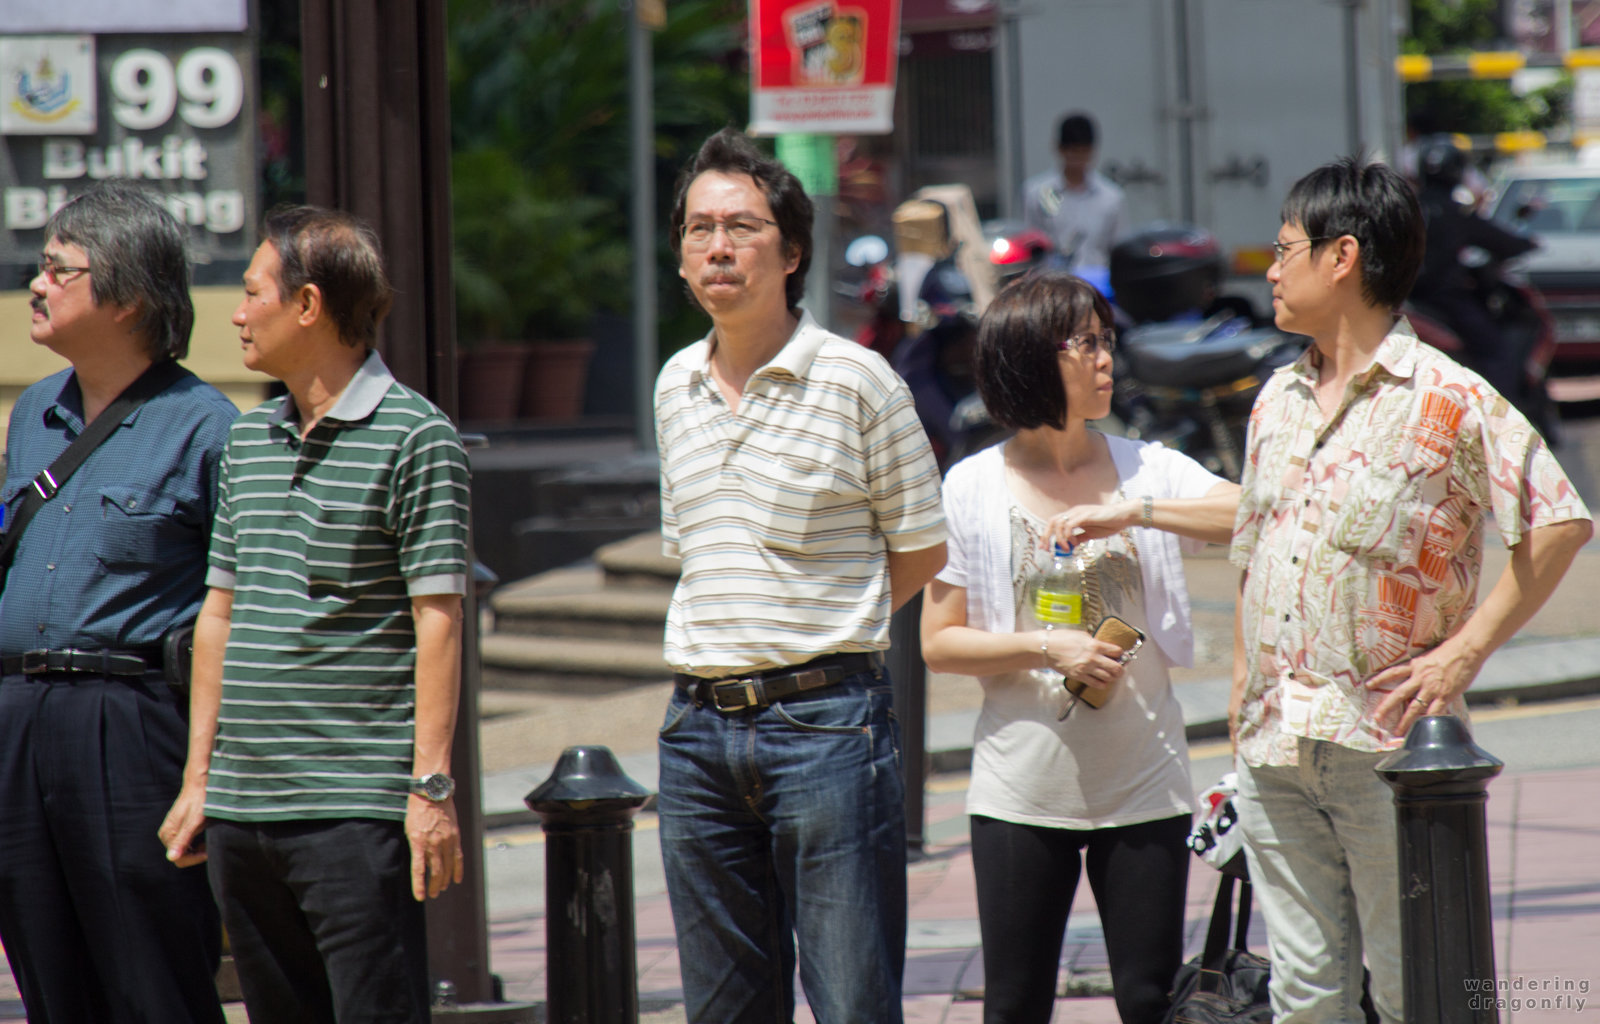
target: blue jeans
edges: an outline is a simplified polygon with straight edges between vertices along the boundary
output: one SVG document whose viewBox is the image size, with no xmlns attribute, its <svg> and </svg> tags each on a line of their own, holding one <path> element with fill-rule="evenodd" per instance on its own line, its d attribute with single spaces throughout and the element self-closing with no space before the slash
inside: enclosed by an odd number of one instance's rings
<svg viewBox="0 0 1600 1024">
<path fill-rule="evenodd" d="M 662 854 L 678 942 L 688 1020 L 785 1024 L 793 1019 L 796 955 L 807 1000 L 819 1024 L 900 1024 L 907 908 L 903 787 L 888 675 L 882 670 L 851 675 L 834 686 L 788 698 L 770 707 L 723 714 L 709 705 L 696 707 L 680 688 L 671 698 L 661 732 L 659 814 Z"/>
<path fill-rule="evenodd" d="M 411 894 L 410 847 L 400 822 L 358 819 L 330 819 L 286 822 L 251 823 L 211 820 L 207 830 L 209 876 L 229 938 L 251 1024 L 427 1024 L 430 1014 L 424 907 Z"/>
<path fill-rule="evenodd" d="M 1397 1024 L 1401 1018 L 1402 986 L 1397 835 L 1392 791 L 1373 769 L 1384 754 L 1355 751 L 1332 743 L 1300 738 L 1297 767 L 1251 767 L 1238 760 L 1238 810 L 1255 897 L 1267 927 L 1272 972 L 1270 990 L 1274 1021 L 1284 1024 L 1362 1024 L 1363 953 L 1371 974 L 1371 993 L 1384 1024 Z"/>
</svg>

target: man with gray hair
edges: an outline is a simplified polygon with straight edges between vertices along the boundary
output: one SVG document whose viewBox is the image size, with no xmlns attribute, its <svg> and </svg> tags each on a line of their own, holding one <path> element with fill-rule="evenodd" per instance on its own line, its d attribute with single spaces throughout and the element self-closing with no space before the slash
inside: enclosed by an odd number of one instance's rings
<svg viewBox="0 0 1600 1024">
<path fill-rule="evenodd" d="M 107 183 L 61 207 L 46 226 L 38 273 L 31 282 L 31 337 L 72 363 L 24 391 L 12 412 L 6 450 L 8 474 L 0 490 L 9 542 L 9 569 L 0 558 L 0 933 L 31 1022 L 222 1022 L 214 981 L 221 931 L 203 870 L 179 868 L 166 860 L 155 831 L 180 787 L 186 744 L 185 706 L 164 672 L 163 640 L 196 618 L 202 599 L 221 454 L 236 410 L 222 394 L 174 363 L 187 353 L 193 318 L 184 232 L 151 193 L 126 183 Z M 104 415 L 110 432 L 69 477 L 58 459 Z M 149 395 L 130 410 L 124 392 Z"/>
</svg>

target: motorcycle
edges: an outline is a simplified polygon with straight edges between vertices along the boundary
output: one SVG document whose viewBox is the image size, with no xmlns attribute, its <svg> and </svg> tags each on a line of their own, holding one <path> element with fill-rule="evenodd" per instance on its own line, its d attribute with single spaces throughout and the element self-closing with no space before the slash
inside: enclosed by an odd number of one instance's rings
<svg viewBox="0 0 1600 1024">
<path fill-rule="evenodd" d="M 1121 422 L 1121 433 L 1131 438 L 1155 441 L 1185 453 L 1213 472 L 1237 482 L 1242 472 L 1249 413 L 1262 384 L 1273 372 L 1297 359 L 1307 344 L 1306 338 L 1255 325 L 1252 319 L 1225 308 L 1198 322 L 1140 325 L 1124 333 L 1118 354 L 1127 369 L 1118 375 L 1113 396 L 1113 412 Z"/>
<path fill-rule="evenodd" d="M 1219 294 L 1222 277 L 1222 255 L 1213 235 L 1190 225 L 1153 224 L 1113 247 L 1109 272 L 1089 268 L 1079 272 L 1111 299 L 1119 335 L 1111 415 L 1096 425 L 1103 430 L 1136 439 L 1156 441 L 1189 455 L 1212 471 L 1238 481 L 1242 469 L 1249 412 L 1262 383 L 1274 370 L 1297 359 L 1309 342 L 1259 319 L 1247 299 Z M 1003 439 L 1006 432 L 992 422 L 976 393 L 955 404 L 949 428 L 951 462 Z M 1061 262 L 1052 254 L 1033 253 L 1031 263 Z"/>
<path fill-rule="evenodd" d="M 1157 441 L 1191 456 L 1211 471 L 1238 481 L 1242 470 L 1249 413 L 1262 384 L 1275 370 L 1296 360 L 1310 340 L 1278 330 L 1269 319 L 1259 318 L 1246 298 L 1219 294 L 1223 273 L 1222 254 L 1212 233 L 1196 226 L 1155 223 L 1113 246 L 1109 276 L 1118 308 L 1126 320 L 1119 333 L 1113 415 L 1120 422 L 1109 427 L 1131 438 Z"/>
</svg>

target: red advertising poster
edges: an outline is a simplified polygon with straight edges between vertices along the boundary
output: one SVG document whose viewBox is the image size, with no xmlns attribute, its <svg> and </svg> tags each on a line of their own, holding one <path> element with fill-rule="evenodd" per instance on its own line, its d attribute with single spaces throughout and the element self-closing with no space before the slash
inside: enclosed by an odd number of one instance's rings
<svg viewBox="0 0 1600 1024">
<path fill-rule="evenodd" d="M 900 0 L 749 0 L 753 47 L 751 132 L 761 134 L 800 133 L 869 134 L 891 132 L 899 30 Z"/>
</svg>

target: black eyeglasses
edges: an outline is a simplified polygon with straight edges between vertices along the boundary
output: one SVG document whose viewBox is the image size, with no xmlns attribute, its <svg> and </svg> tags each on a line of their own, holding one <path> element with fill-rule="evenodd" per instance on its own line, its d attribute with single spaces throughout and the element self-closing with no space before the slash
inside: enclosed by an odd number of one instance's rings
<svg viewBox="0 0 1600 1024">
<path fill-rule="evenodd" d="M 38 273 L 42 275 L 52 284 L 58 286 L 62 285 L 62 277 L 90 273 L 91 268 L 66 266 L 57 264 L 47 258 L 38 261 L 37 265 Z"/>
<path fill-rule="evenodd" d="M 1059 342 L 1058 347 L 1060 351 L 1075 351 L 1085 355 L 1093 355 L 1097 350 L 1112 354 L 1116 346 L 1116 335 L 1114 330 L 1108 328 L 1096 333 L 1085 333 L 1072 336 Z"/>
<path fill-rule="evenodd" d="M 1314 243 L 1330 239 L 1335 236 L 1318 236 L 1294 240 L 1287 242 L 1279 242 L 1275 241 L 1272 245 L 1275 255 L 1275 262 L 1281 265 L 1292 247 L 1304 243 Z"/>
</svg>

